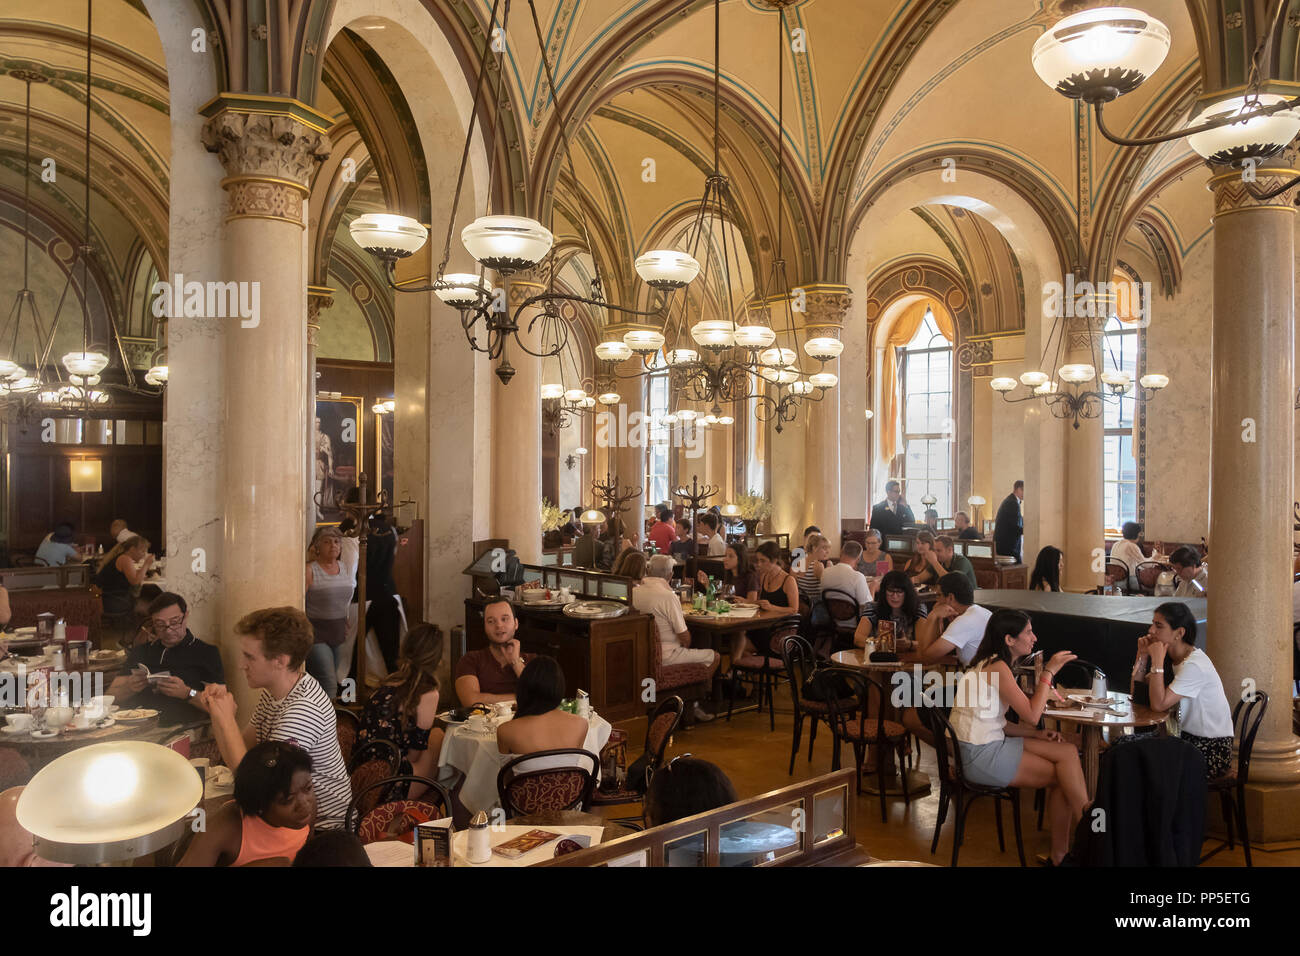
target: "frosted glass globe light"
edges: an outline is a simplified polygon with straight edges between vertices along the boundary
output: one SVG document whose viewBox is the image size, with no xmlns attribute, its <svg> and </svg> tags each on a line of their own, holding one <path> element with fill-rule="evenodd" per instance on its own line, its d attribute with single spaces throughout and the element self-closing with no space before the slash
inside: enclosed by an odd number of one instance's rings
<svg viewBox="0 0 1300 956">
<path fill-rule="evenodd" d="M 838 383 L 838 379 L 836 375 L 826 372 L 819 372 L 809 376 L 809 383 L 818 388 L 834 388 Z"/>
<path fill-rule="evenodd" d="M 1035 389 L 1049 381 L 1049 377 L 1045 372 L 1034 370 L 1024 372 L 1020 376 L 1020 382 L 1028 387 Z"/>
<path fill-rule="evenodd" d="M 1131 377 L 1127 372 L 1119 371 L 1114 371 L 1110 372 L 1104 372 L 1100 377 L 1102 382 L 1110 386 L 1121 388 L 1131 383 Z"/>
<path fill-rule="evenodd" d="M 662 333 L 653 330 L 635 329 L 625 333 L 623 340 L 626 346 L 636 353 L 644 355 L 653 354 L 663 347 L 665 339 Z"/>
<path fill-rule="evenodd" d="M 421 223 L 408 217 L 383 213 L 369 213 L 356 218 L 349 224 L 349 232 L 354 241 L 367 252 L 384 259 L 396 259 L 409 257 L 421 248 L 427 239 L 428 231 Z"/>
<path fill-rule="evenodd" d="M 674 366 L 694 363 L 699 360 L 699 353 L 692 349 L 677 348 L 666 353 L 665 360 L 669 366 Z"/>
<path fill-rule="evenodd" d="M 612 340 L 603 342 L 596 346 L 595 351 L 596 356 L 601 360 L 619 362 L 624 361 L 632 357 L 633 351 L 625 342 Z"/>
<path fill-rule="evenodd" d="M 772 368 L 784 368 L 794 364 L 798 356 L 792 349 L 779 347 L 777 348 L 770 348 L 762 352 L 759 357 L 760 364 Z"/>
<path fill-rule="evenodd" d="M 553 400 L 562 398 L 564 395 L 564 388 L 562 384 L 556 383 L 549 383 L 541 385 L 540 396 L 542 400 Z"/>
<path fill-rule="evenodd" d="M 610 391 L 601 393 L 597 397 L 597 401 L 601 404 L 609 406 L 617 405 L 621 401 L 621 397 L 619 393 Z"/>
<path fill-rule="evenodd" d="M 729 415 L 724 415 L 719 417 L 717 421 L 719 425 L 726 426 L 734 424 L 734 418 Z M 735 507 L 734 505 L 729 507 Z"/>
<path fill-rule="evenodd" d="M 1059 390 L 1059 383 L 1052 381 L 1042 383 L 1034 388 L 1034 394 L 1040 396 L 1057 394 Z"/>
<path fill-rule="evenodd" d="M 755 351 L 766 348 L 772 345 L 776 338 L 776 332 L 766 325 L 746 325 L 736 328 L 734 337 L 735 345 L 748 350 Z"/>
<path fill-rule="evenodd" d="M 1300 111 L 1290 109 L 1190 135 L 1186 140 L 1194 150 L 1211 163 L 1222 165 L 1239 165 L 1246 159 L 1261 159 L 1274 155 L 1288 145 L 1300 131 Z M 1239 96 L 1220 101 L 1203 108 L 1190 122 L 1190 126 L 1226 116 L 1238 116 L 1284 101 L 1288 98 L 1278 94 L 1261 93 L 1248 104 L 1246 97 Z"/>
<path fill-rule="evenodd" d="M 1081 363 L 1062 365 L 1059 371 L 1060 378 L 1064 381 L 1071 384 L 1082 384 L 1093 380 L 1096 376 L 1095 368 L 1091 364 Z"/>
<path fill-rule="evenodd" d="M 21 372 L 22 368 L 19 364 L 8 359 L 0 359 L 0 377 L 5 378 L 13 377 Z"/>
<path fill-rule="evenodd" d="M 678 419 L 685 422 L 689 422 L 693 421 L 698 417 L 698 413 L 691 409 L 682 409 L 677 412 Z"/>
<path fill-rule="evenodd" d="M 79 350 L 62 355 L 61 362 L 70 374 L 74 375 L 89 376 L 97 375 L 109 365 L 109 357 L 105 354 L 96 350 L 79 351 Z"/>
<path fill-rule="evenodd" d="M 580 404 L 587 396 L 586 390 L 579 388 L 574 388 L 566 390 L 562 395 L 565 401 L 571 404 Z"/>
<path fill-rule="evenodd" d="M 735 326 L 730 320 L 712 319 L 699 321 L 691 329 L 691 336 L 694 341 L 703 348 L 714 351 L 730 348 L 734 344 Z"/>
<path fill-rule="evenodd" d="M 1123 7 L 1104 7 L 1080 12 L 1064 18 L 1040 36 L 1033 46 L 1031 60 L 1034 70 L 1047 85 L 1065 96 L 1090 102 L 1106 102 L 1135 89 L 1155 72 L 1167 56 L 1171 42 L 1171 32 L 1162 22 L 1136 9 Z"/>
<path fill-rule="evenodd" d="M 468 308 L 477 304 L 491 292 L 487 283 L 476 274 L 461 273 L 445 274 L 437 284 L 433 292 L 443 303 L 456 308 Z"/>
<path fill-rule="evenodd" d="M 838 339 L 831 337 L 815 337 L 807 341 L 804 345 L 804 350 L 810 357 L 820 360 L 827 360 L 839 357 L 844 352 L 844 343 Z"/>
<path fill-rule="evenodd" d="M 512 216 L 485 216 L 477 219 L 462 231 L 462 240 L 469 253 L 483 266 L 508 274 L 535 266 L 545 258 L 555 241 L 552 233 L 534 219 Z"/>
<path fill-rule="evenodd" d="M 990 387 L 994 390 L 1000 393 L 1006 393 L 1015 389 L 1018 383 L 1014 378 L 1003 376 L 993 378 L 990 382 Z"/>
<path fill-rule="evenodd" d="M 687 285 L 697 277 L 701 268 L 697 260 L 686 253 L 674 250 L 655 250 L 644 254 L 635 260 L 634 266 L 639 276 L 648 284 L 656 288 L 670 290 L 682 288 Z"/>
<path fill-rule="evenodd" d="M 1169 376 L 1159 373 L 1150 373 L 1141 377 L 1139 381 L 1142 387 L 1152 390 L 1159 390 L 1168 386 L 1170 382 Z"/>
</svg>

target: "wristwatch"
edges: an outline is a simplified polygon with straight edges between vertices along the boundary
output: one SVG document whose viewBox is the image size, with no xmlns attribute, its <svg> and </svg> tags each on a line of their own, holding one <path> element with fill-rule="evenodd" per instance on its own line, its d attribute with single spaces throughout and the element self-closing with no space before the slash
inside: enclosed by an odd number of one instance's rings
<svg viewBox="0 0 1300 956">
<path fill-rule="evenodd" d="M 195 689 L 191 688 L 189 690 L 188 698 L 191 699 L 197 697 L 198 693 Z"/>
</svg>

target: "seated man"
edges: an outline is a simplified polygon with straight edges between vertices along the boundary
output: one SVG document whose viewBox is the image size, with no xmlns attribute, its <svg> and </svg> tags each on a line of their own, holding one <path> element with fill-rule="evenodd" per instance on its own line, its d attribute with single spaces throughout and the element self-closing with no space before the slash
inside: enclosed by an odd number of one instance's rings
<svg viewBox="0 0 1300 956">
<path fill-rule="evenodd" d="M 685 558 L 694 555 L 696 551 L 694 544 L 691 540 L 690 529 L 690 522 L 686 517 L 676 519 L 675 523 L 677 536 L 677 540 L 672 543 L 670 549 L 672 556 Z"/>
<path fill-rule="evenodd" d="M 667 554 L 671 553 L 672 546 L 677 539 L 677 531 L 673 521 L 672 510 L 664 509 L 659 511 L 657 516 L 658 520 L 652 525 L 647 534 L 648 539 L 654 543 L 658 552 Z"/>
<path fill-rule="evenodd" d="M 250 720 L 241 728 L 237 722 L 235 698 L 223 684 L 210 684 L 198 698 L 211 715 L 213 732 L 226 765 L 237 768 L 249 749 L 267 740 L 284 740 L 305 750 L 312 761 L 312 786 L 318 806 L 316 825 L 319 829 L 341 829 L 352 794 L 348 772 L 339 745 L 334 706 L 318 682 L 302 669 L 314 638 L 313 628 L 303 611 L 290 607 L 260 609 L 245 616 L 234 627 L 240 641 L 241 666 L 250 688 L 261 689 Z"/>
<path fill-rule="evenodd" d="M 719 532 L 720 521 L 717 515 L 706 513 L 700 517 L 699 522 L 707 536 L 707 557 L 723 557 L 726 552 L 726 541 Z"/>
<path fill-rule="evenodd" d="M 966 576 L 973 589 L 978 588 L 976 576 L 974 569 L 968 558 L 956 552 L 953 539 L 947 535 L 937 537 L 931 554 L 937 558 L 942 570 L 940 574 L 950 572 L 957 572 Z"/>
<path fill-rule="evenodd" d="M 670 588 L 674 565 L 670 556 L 656 555 L 649 559 L 645 578 L 632 592 L 632 605 L 636 610 L 654 616 L 656 637 L 660 644 L 663 665 L 668 666 L 683 664 L 700 663 L 708 665 L 711 678 L 720 664 L 720 655 L 711 649 L 690 649 L 690 638 L 679 598 Z M 695 701 L 693 710 L 695 718 L 701 722 L 714 719 Z"/>
<path fill-rule="evenodd" d="M 80 553 L 75 545 L 75 538 L 72 526 L 66 523 L 60 523 L 51 534 L 44 539 L 38 548 L 35 555 L 37 563 L 52 567 L 63 566 L 70 561 L 76 564 L 80 559 Z"/>
<path fill-rule="evenodd" d="M 982 536 L 978 530 L 972 526 L 969 516 L 964 512 L 957 512 L 954 516 L 954 521 L 955 527 L 958 532 L 958 538 L 962 540 L 982 540 Z"/>
<path fill-rule="evenodd" d="M 219 648 L 196 638 L 187 627 L 188 611 L 185 599 L 176 593 L 165 592 L 154 598 L 148 607 L 147 627 L 151 633 L 150 641 L 135 646 L 128 652 L 124 667 L 126 672 L 111 682 L 106 693 L 113 695 L 122 707 L 153 707 L 161 711 L 160 724 L 176 724 L 201 719 L 204 710 L 198 705 L 198 697 L 207 684 L 224 684 L 223 666 Z M 168 673 L 166 677 L 149 681 L 145 671 L 149 674 Z"/>
<path fill-rule="evenodd" d="M 940 578 L 938 584 L 942 597 L 927 617 L 916 624 L 917 650 L 924 663 L 932 663 L 951 653 L 955 653 L 963 665 L 969 665 L 982 639 L 991 611 L 974 604 L 974 590 L 966 576 L 959 572 L 948 572 Z M 946 629 L 941 628 L 947 622 Z"/>
<path fill-rule="evenodd" d="M 823 570 L 821 578 L 821 591 L 836 590 L 844 592 L 853 597 L 859 606 L 860 618 L 868 613 L 872 605 L 870 591 L 866 577 L 855 568 L 864 550 L 858 542 L 849 540 L 843 544 L 837 563 Z M 859 620 L 842 620 L 837 623 L 837 629 L 850 632 L 855 631 Z"/>
<path fill-rule="evenodd" d="M 515 699 L 518 680 L 529 658 L 520 652 L 520 644 L 516 637 L 518 623 L 509 600 L 499 597 L 491 599 L 483 608 L 485 633 L 488 643 L 488 647 L 466 652 L 458 661 L 455 673 L 455 691 L 462 707 L 478 703 L 493 703 Z"/>
</svg>

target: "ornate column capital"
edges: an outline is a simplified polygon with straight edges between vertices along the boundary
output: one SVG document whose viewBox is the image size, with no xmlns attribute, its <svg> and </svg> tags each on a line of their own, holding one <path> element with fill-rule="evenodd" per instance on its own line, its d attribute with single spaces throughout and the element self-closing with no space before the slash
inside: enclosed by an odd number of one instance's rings
<svg viewBox="0 0 1300 956">
<path fill-rule="evenodd" d="M 1277 156 L 1265 161 L 1266 165 L 1250 170 L 1229 170 L 1212 176 L 1207 186 L 1214 195 L 1214 218 L 1235 212 L 1253 209 L 1271 208 L 1292 211 L 1294 195 L 1290 190 L 1269 199 L 1258 198 L 1255 194 L 1269 191 L 1300 175 L 1300 171 L 1292 167 L 1298 166 L 1296 150 L 1289 148 Z"/>
<path fill-rule="evenodd" d="M 516 308 L 529 298 L 545 291 L 549 284 L 550 273 L 549 268 L 549 257 L 535 267 L 513 273 L 508 279 L 508 289 L 507 304 L 509 308 Z"/>
<path fill-rule="evenodd" d="M 308 347 L 315 349 L 318 344 L 318 335 L 320 327 L 320 312 L 331 307 L 334 303 L 333 294 L 335 290 L 328 287 L 307 286 L 307 329 Z"/>
<path fill-rule="evenodd" d="M 803 316 L 803 324 L 809 335 L 819 335 L 837 337 L 852 304 L 852 293 L 850 287 L 834 284 L 816 284 L 801 287 L 805 300 L 805 310 Z"/>
<path fill-rule="evenodd" d="M 288 112 L 235 110 L 224 106 L 204 124 L 201 140 L 208 151 L 217 153 L 228 176 L 221 182 L 228 194 L 227 222 L 241 218 L 257 218 L 290 222 L 303 227 L 303 204 L 308 194 L 308 184 L 316 166 L 330 155 L 330 140 L 320 130 Z"/>
</svg>

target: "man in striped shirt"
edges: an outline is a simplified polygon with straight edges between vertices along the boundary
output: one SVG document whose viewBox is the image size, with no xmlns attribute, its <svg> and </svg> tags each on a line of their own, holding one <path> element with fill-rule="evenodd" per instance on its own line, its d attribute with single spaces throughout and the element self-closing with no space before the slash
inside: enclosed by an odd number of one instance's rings
<svg viewBox="0 0 1300 956">
<path fill-rule="evenodd" d="M 199 698 L 211 716 L 213 732 L 227 766 L 235 769 L 251 746 L 269 740 L 284 740 L 305 749 L 312 758 L 312 778 L 318 806 L 316 825 L 317 829 L 341 829 L 352 792 L 338 741 L 334 706 L 318 682 L 302 668 L 314 639 L 311 625 L 304 613 L 290 606 L 258 610 L 242 618 L 235 627 L 241 646 L 241 667 L 251 688 L 263 690 L 248 723 L 241 729 L 237 723 L 235 699 L 224 685 L 210 683 Z"/>
</svg>

